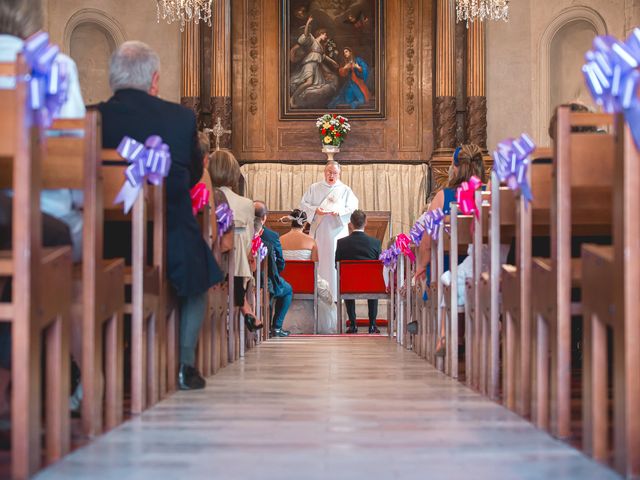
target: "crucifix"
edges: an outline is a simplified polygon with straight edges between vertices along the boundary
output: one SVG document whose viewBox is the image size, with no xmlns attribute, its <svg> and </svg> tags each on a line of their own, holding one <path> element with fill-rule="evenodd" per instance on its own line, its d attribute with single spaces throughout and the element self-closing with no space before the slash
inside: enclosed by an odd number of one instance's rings
<svg viewBox="0 0 640 480">
<path fill-rule="evenodd" d="M 220 150 L 220 138 L 225 134 L 230 134 L 233 132 L 230 130 L 225 130 L 221 122 L 221 117 L 217 117 L 217 122 L 211 131 L 215 137 L 215 142 L 216 146 L 215 151 Z"/>
</svg>

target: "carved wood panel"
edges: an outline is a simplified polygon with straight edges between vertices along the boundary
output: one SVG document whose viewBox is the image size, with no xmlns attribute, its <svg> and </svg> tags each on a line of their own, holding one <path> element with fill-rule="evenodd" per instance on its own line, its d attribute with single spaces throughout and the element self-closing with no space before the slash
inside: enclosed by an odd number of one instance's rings
<svg viewBox="0 0 640 480">
<path fill-rule="evenodd" d="M 433 147 L 433 91 L 432 86 L 434 17 L 432 0 L 389 0 L 385 5 L 386 118 L 382 120 L 353 120 L 351 133 L 336 158 L 341 161 L 398 161 L 422 163 L 429 161 Z M 279 64 L 281 0 L 232 0 L 232 45 L 233 71 L 232 76 L 233 134 L 233 150 L 240 161 L 321 161 L 326 157 L 320 151 L 320 141 L 313 120 L 282 121 L 279 117 Z M 336 112 L 349 117 L 349 112 Z"/>
</svg>

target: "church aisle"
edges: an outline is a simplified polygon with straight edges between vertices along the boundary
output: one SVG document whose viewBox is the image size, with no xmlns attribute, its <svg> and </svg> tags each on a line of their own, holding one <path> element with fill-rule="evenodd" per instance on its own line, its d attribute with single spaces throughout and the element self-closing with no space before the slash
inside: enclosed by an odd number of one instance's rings
<svg viewBox="0 0 640 480">
<path fill-rule="evenodd" d="M 383 337 L 295 338 L 267 342 L 209 380 L 206 391 L 179 393 L 73 454 L 36 477 L 42 480 L 65 479 L 251 479 L 463 479 L 598 479 L 619 478 L 611 471 L 598 465 L 576 450 L 538 430 L 514 414 L 434 370 L 428 363 Z"/>
</svg>

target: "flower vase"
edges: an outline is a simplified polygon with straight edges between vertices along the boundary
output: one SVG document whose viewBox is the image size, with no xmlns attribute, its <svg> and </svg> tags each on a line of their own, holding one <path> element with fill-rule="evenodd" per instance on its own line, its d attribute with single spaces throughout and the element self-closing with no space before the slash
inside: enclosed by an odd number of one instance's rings
<svg viewBox="0 0 640 480">
<path fill-rule="evenodd" d="M 340 148 L 339 146 L 331 145 L 324 145 L 321 151 L 327 155 L 327 161 L 329 162 L 334 161 L 334 155 L 340 152 Z"/>
</svg>

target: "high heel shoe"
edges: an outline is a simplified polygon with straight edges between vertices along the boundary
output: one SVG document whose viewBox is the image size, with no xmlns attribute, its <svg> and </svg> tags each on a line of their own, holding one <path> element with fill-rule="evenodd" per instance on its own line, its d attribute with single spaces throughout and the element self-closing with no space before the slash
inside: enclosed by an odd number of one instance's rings
<svg viewBox="0 0 640 480">
<path fill-rule="evenodd" d="M 434 354 L 435 357 L 445 357 L 446 355 L 446 338 L 442 336 L 439 343 L 439 347 L 437 344 L 435 353 Z"/>
</svg>

